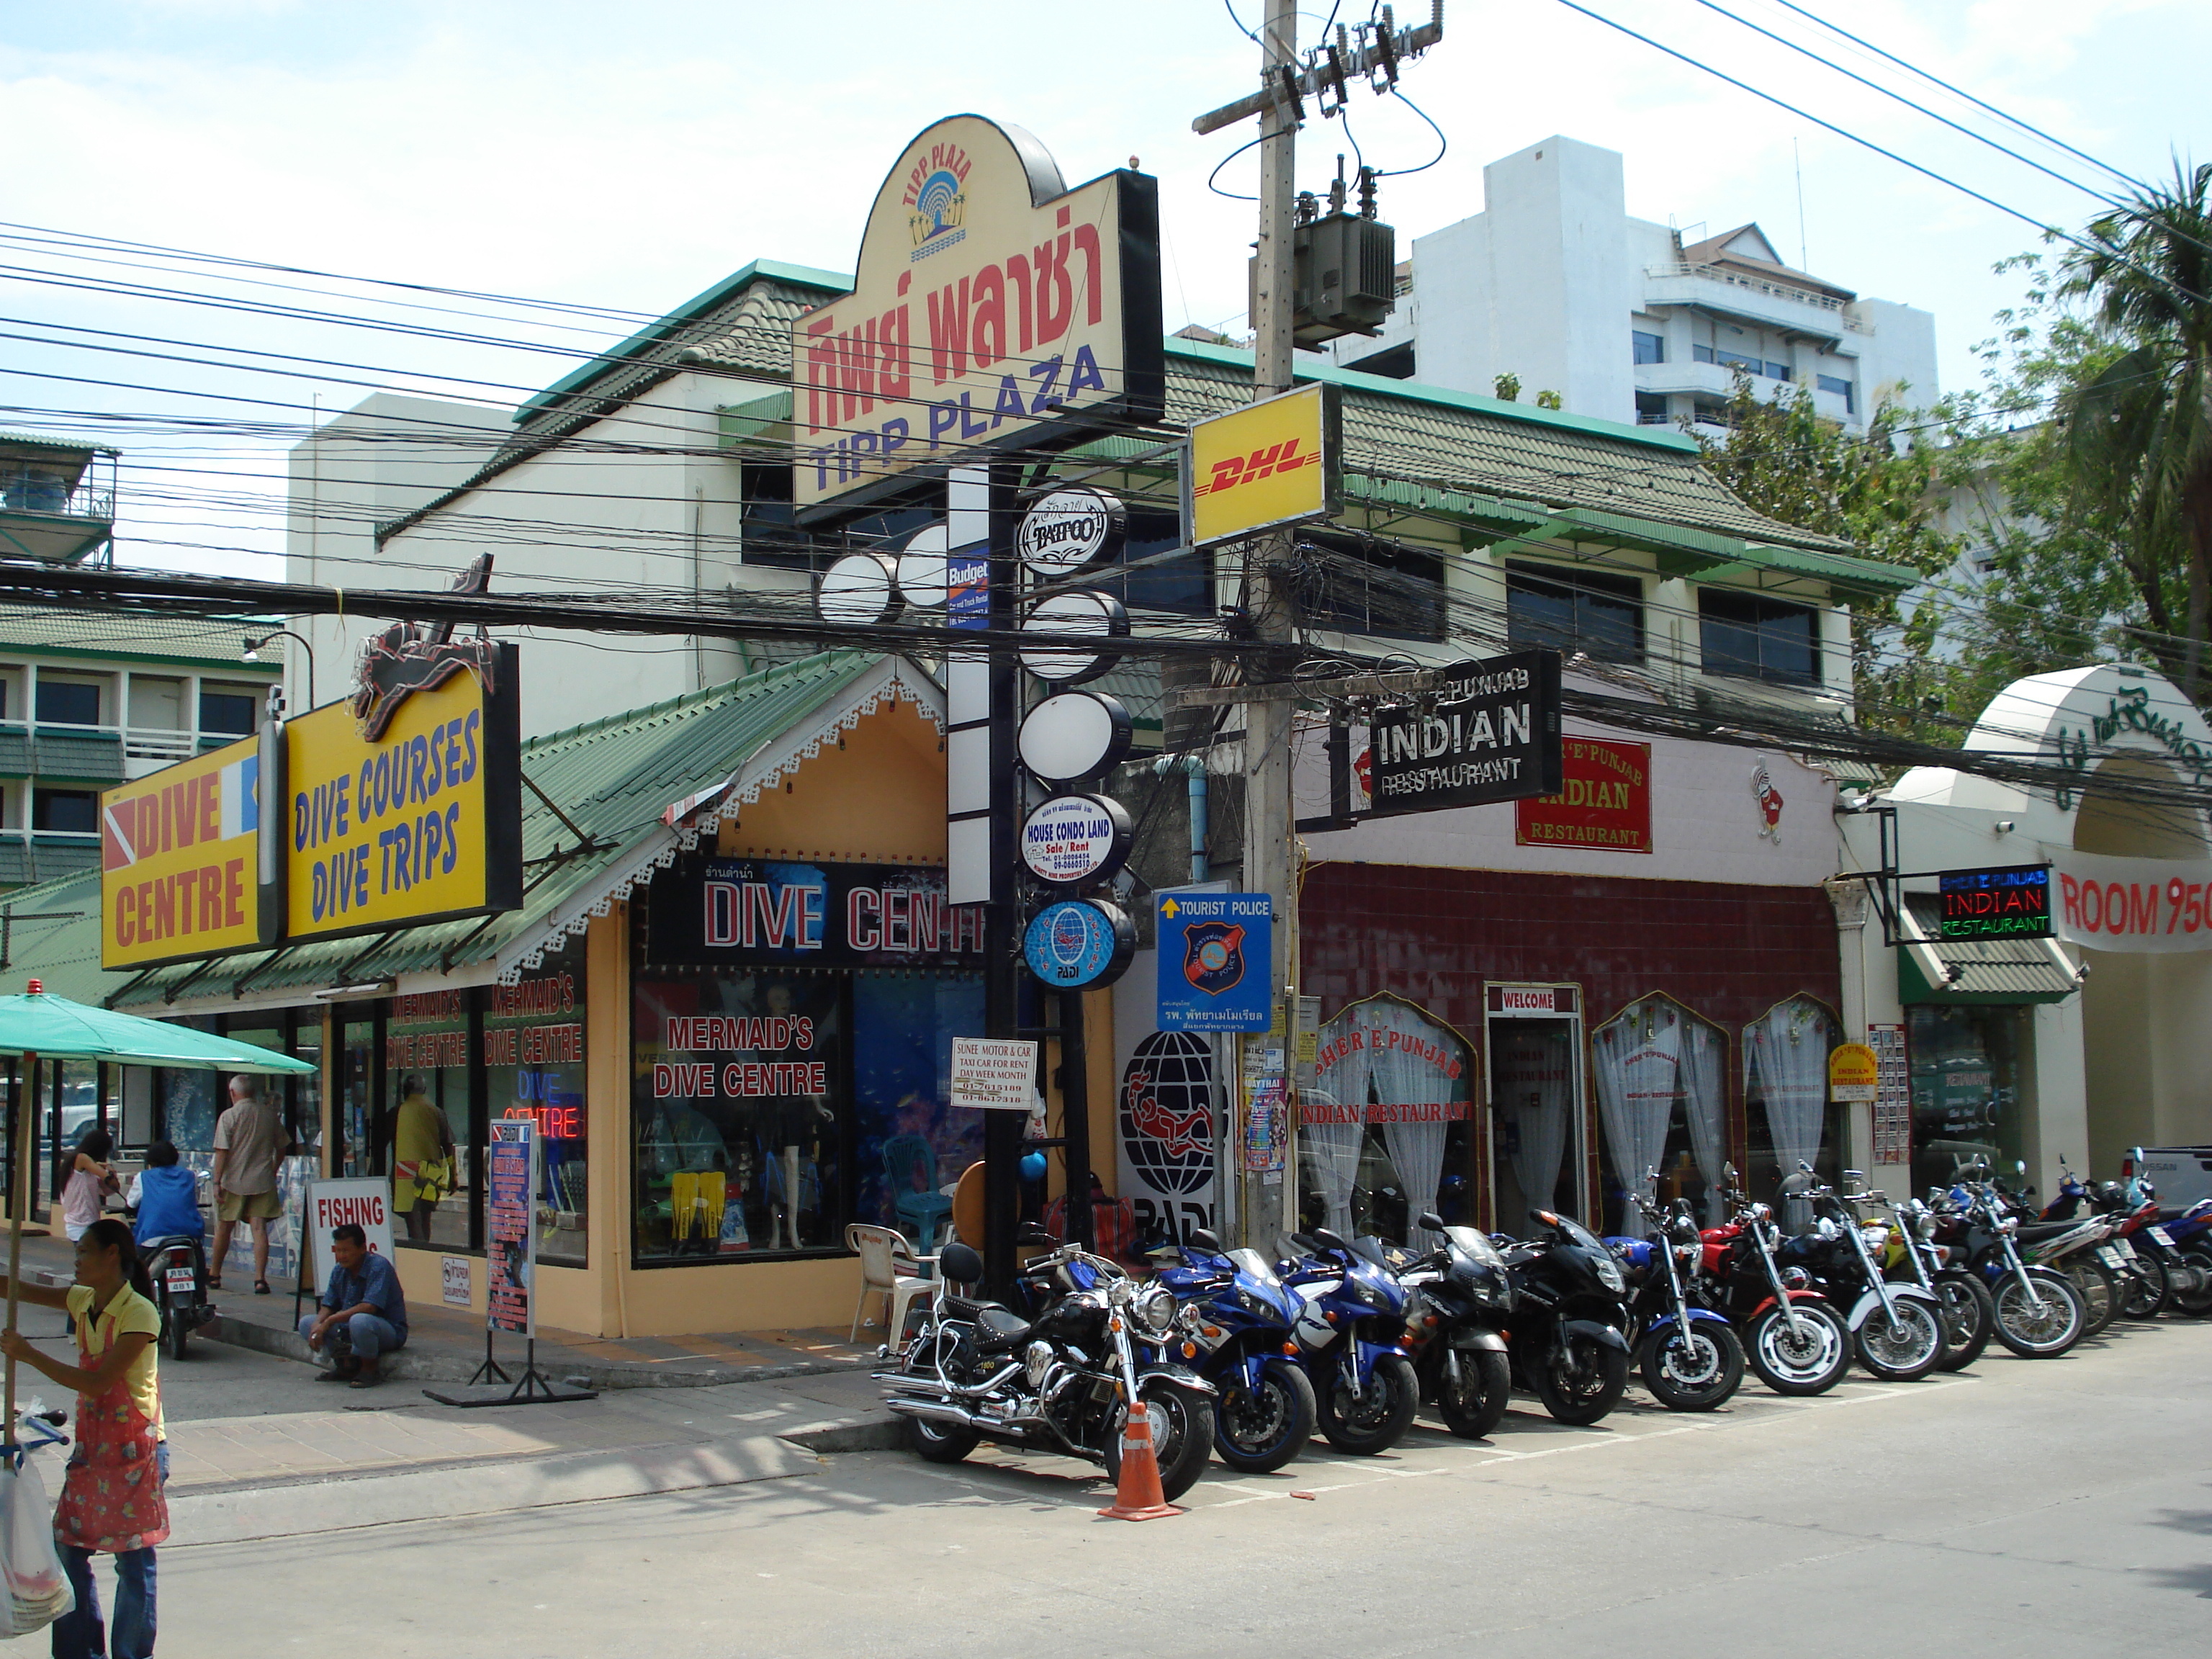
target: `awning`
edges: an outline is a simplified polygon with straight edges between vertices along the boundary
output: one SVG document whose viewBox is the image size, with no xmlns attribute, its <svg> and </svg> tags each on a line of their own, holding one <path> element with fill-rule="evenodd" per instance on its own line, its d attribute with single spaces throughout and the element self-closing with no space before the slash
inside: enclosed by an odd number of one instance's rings
<svg viewBox="0 0 2212 1659">
<path fill-rule="evenodd" d="M 1899 1000 L 1905 1005 L 1996 1006 L 2056 1003 L 2073 994 L 2080 985 L 2073 964 L 2053 940 L 2030 939 L 1965 940 L 1938 939 L 1937 902 L 1932 896 L 1908 896 L 1899 921 L 1902 939 L 1898 946 Z"/>
</svg>

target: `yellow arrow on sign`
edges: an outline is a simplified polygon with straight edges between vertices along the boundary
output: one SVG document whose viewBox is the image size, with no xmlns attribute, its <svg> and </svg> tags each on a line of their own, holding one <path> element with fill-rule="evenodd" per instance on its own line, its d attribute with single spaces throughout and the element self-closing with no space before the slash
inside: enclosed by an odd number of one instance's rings
<svg viewBox="0 0 2212 1659">
<path fill-rule="evenodd" d="M 1161 914 L 1172 921 L 1179 913 L 1181 908 L 1176 897 L 1170 896 L 1162 904 Z"/>
</svg>

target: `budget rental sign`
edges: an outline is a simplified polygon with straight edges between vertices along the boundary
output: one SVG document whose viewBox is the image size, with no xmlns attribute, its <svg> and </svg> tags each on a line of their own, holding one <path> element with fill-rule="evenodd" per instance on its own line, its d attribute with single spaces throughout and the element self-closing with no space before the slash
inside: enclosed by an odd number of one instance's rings
<svg viewBox="0 0 2212 1659">
<path fill-rule="evenodd" d="M 256 946 L 269 941 L 260 914 L 257 836 L 261 816 L 258 739 L 247 738 L 104 793 L 100 815 L 102 967 L 134 969 Z"/>
<path fill-rule="evenodd" d="M 853 293 L 799 318 L 793 325 L 795 498 L 799 509 L 857 502 L 895 487 L 915 471 L 995 447 L 1038 448 L 1108 421 L 1153 421 L 1162 413 L 1164 379 L 1156 180 L 1121 169 L 1068 191 L 1051 155 L 1029 133 L 966 113 L 936 122 L 909 143 L 878 191 L 864 230 Z"/>
</svg>

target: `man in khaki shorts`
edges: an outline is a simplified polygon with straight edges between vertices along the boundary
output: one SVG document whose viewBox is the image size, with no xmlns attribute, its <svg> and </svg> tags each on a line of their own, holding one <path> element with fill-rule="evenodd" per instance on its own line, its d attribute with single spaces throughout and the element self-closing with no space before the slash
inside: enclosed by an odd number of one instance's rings
<svg viewBox="0 0 2212 1659">
<path fill-rule="evenodd" d="M 234 1226 L 242 1218 L 250 1225 L 252 1239 L 256 1294 L 270 1293 L 267 1275 L 270 1220 L 282 1212 L 276 1176 L 279 1160 L 291 1150 L 292 1143 L 276 1108 L 261 1097 L 258 1079 L 241 1073 L 228 1080 L 231 1104 L 218 1119 L 214 1139 L 213 1178 L 217 1204 L 217 1224 L 210 1262 L 210 1288 L 221 1288 L 221 1273 Z"/>
</svg>

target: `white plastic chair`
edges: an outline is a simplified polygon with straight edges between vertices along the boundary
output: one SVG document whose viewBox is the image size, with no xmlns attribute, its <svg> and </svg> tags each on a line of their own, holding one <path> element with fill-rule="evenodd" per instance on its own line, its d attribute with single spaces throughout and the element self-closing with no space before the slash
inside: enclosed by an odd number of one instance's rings
<svg viewBox="0 0 2212 1659">
<path fill-rule="evenodd" d="M 887 1336 L 894 1352 L 902 1346 L 907 1310 L 915 1300 L 932 1297 L 937 1287 L 933 1280 L 921 1277 L 921 1261 L 905 1237 L 894 1229 L 874 1224 L 849 1224 L 845 1232 L 846 1247 L 860 1256 L 864 1279 L 848 1341 L 856 1341 L 871 1297 L 884 1297 Z"/>
</svg>

